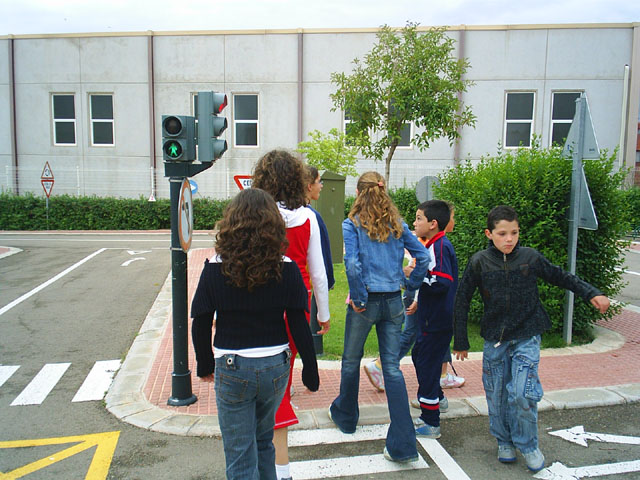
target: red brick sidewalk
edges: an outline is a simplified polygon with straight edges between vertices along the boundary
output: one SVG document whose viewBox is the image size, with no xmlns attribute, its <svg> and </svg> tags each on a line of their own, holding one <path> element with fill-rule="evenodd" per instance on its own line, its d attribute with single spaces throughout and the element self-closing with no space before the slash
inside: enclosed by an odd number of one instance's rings
<svg viewBox="0 0 640 480">
<path fill-rule="evenodd" d="M 625 309 L 620 315 L 601 325 L 624 336 L 625 342 L 621 348 L 603 353 L 593 353 L 545 356 L 541 359 L 540 372 L 543 388 L 547 391 L 609 386 L 640 382 L 640 314 Z M 192 388 L 199 401 L 187 407 L 171 407 L 166 404 L 171 392 L 171 375 L 173 367 L 172 352 L 172 333 L 171 322 L 169 322 L 144 389 L 144 394 L 151 403 L 161 408 L 189 414 L 202 415 L 213 415 L 217 414 L 213 385 L 201 381 L 195 374 L 195 358 L 190 344 L 189 363 L 192 373 Z M 332 368 L 320 368 L 320 390 L 314 393 L 308 392 L 301 382 L 300 369 L 295 369 L 293 383 L 296 393 L 291 401 L 299 411 L 328 407 L 339 391 L 340 375 L 339 362 Z M 482 369 L 481 360 L 470 360 L 462 362 L 455 360 L 454 365 L 458 374 L 467 380 L 462 388 L 446 390 L 446 396 L 451 399 L 484 396 L 481 377 Z M 212 255 L 214 249 L 200 249 L 189 252 L 188 288 L 191 295 L 195 290 L 204 260 Z M 386 404 L 385 394 L 377 391 L 372 387 L 365 375 L 361 375 L 359 400 L 361 405 L 372 404 Z M 417 382 L 412 365 L 402 365 L 410 398 L 417 392 Z M 295 363 L 298 368 L 301 364 L 299 358 Z"/>
</svg>

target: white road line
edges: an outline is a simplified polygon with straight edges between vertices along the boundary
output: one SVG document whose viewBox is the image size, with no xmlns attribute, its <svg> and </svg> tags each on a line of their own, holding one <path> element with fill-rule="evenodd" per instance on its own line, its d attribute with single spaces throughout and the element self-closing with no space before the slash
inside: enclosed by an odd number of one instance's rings
<svg viewBox="0 0 640 480">
<path fill-rule="evenodd" d="M 312 430 L 302 431 L 304 430 L 290 430 L 288 436 L 288 442 L 289 446 L 309 446 L 321 444 L 333 444 L 385 439 L 389 425 L 366 425 L 364 426 L 357 426 L 355 434 L 345 434 L 336 428 Z"/>
<path fill-rule="evenodd" d="M 298 480 L 306 480 L 372 474 L 401 471 L 424 469 L 428 468 L 428 465 L 421 456 L 417 461 L 404 464 L 397 463 L 386 460 L 382 454 L 369 455 L 348 457 L 331 458 L 320 460 L 293 462 L 290 465 L 292 477 Z"/>
<path fill-rule="evenodd" d="M 14 401 L 10 404 L 11 406 L 24 405 L 36 405 L 42 403 L 72 363 L 58 363 L 56 364 L 46 364 Z"/>
<path fill-rule="evenodd" d="M 97 400 L 102 400 L 110 385 L 117 370 L 120 368 L 121 360 L 111 360 L 107 361 L 97 361 L 94 365 L 83 383 L 71 402 L 79 402 Z"/>
<path fill-rule="evenodd" d="M 470 480 L 470 478 L 440 444 L 437 440 L 433 439 L 418 437 L 418 440 L 423 447 L 447 479 L 452 480 Z"/>
<path fill-rule="evenodd" d="M 624 274 L 628 274 L 633 275 L 640 276 L 640 272 L 637 272 L 624 269 L 620 268 L 615 268 L 615 270 L 620 271 Z"/>
<path fill-rule="evenodd" d="M 1 386 L 18 370 L 20 366 L 1 366 L 0 364 L 0 386 Z"/>
<path fill-rule="evenodd" d="M 105 247 L 88 256 L 66 269 L 49 280 L 28 292 L 0 309 L 0 315 L 4 314 L 12 308 L 53 283 L 94 257 L 106 250 Z"/>
</svg>

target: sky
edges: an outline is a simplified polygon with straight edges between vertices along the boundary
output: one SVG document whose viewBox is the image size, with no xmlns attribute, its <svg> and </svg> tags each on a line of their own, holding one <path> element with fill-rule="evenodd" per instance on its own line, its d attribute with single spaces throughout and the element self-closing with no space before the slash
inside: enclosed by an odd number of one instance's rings
<svg viewBox="0 0 640 480">
<path fill-rule="evenodd" d="M 544 24 L 581 23 L 623 23 L 640 22 L 640 1 L 634 0 L 376 0 L 107 0 L 0 0 L 0 35 L 46 34 L 51 33 L 81 33 L 159 31 L 232 30 L 320 28 L 374 28 L 385 24 L 394 27 L 403 27 L 409 20 L 425 26 Z"/>
</svg>

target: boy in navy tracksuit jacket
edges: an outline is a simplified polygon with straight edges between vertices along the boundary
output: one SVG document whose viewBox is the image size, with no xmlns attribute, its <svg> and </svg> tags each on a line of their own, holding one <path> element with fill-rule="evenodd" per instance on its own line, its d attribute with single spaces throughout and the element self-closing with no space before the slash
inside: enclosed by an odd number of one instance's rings
<svg viewBox="0 0 640 480">
<path fill-rule="evenodd" d="M 446 236 L 444 230 L 450 219 L 450 209 L 446 202 L 438 200 L 430 200 L 419 205 L 414 223 L 415 233 L 418 237 L 425 237 L 429 240 L 426 245 L 431 257 L 428 272 L 418 293 L 418 306 L 416 316 L 419 329 L 417 339 L 412 352 L 412 357 L 418 380 L 418 399 L 421 409 L 421 416 L 416 421 L 416 435 L 431 438 L 440 438 L 440 418 L 439 403 L 443 395 L 440 383 L 442 360 L 451 342 L 453 331 L 453 308 L 458 280 L 458 265 L 453 246 Z"/>
</svg>

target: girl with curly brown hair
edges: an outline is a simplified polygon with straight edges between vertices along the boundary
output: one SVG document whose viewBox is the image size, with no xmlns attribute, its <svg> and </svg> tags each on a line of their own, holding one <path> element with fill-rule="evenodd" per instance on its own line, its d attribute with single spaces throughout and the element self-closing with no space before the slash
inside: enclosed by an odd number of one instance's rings
<svg viewBox="0 0 640 480">
<path fill-rule="evenodd" d="M 308 293 L 297 265 L 282 254 L 287 246 L 285 224 L 272 197 L 261 189 L 245 189 L 231 201 L 218 225 L 219 231 L 216 237 L 216 257 L 205 263 L 191 307 L 193 341 L 196 357 L 198 377 L 215 382 L 216 402 L 226 461 L 226 474 L 228 479 L 276 480 L 273 436 L 276 410 L 288 388 L 291 346 L 296 345 L 303 361 L 302 382 L 312 391 L 319 389 L 319 379 L 313 341 L 305 314 L 308 307 Z M 216 327 L 212 350 L 212 324 L 215 313 Z M 293 340 L 290 344 L 288 330 Z"/>
<path fill-rule="evenodd" d="M 328 284 L 321 244 L 320 230 L 316 216 L 311 209 L 306 208 L 307 202 L 306 196 L 307 186 L 303 163 L 286 150 L 274 150 L 261 157 L 254 170 L 252 188 L 260 188 L 270 193 L 278 204 L 278 208 L 287 228 L 286 236 L 289 243 L 286 254 L 298 265 L 310 297 L 312 284 L 317 304 L 318 320 L 321 330 L 317 333 L 324 334 L 329 328 Z M 279 479 L 290 479 L 288 451 L 288 426 L 296 424 L 298 420 L 290 401 L 290 391 L 292 375 L 290 375 L 289 384 L 276 415 L 274 442 L 276 450 L 276 468 Z M 295 348 L 292 344 L 291 373 L 295 357 Z"/>
<path fill-rule="evenodd" d="M 344 263 L 350 292 L 350 299 L 346 314 L 344 344 L 341 369 L 340 394 L 330 405 L 329 416 L 343 433 L 354 433 L 359 419 L 358 397 L 359 391 L 359 371 L 365 342 L 372 327 L 376 328 L 388 406 L 391 421 L 387 434 L 384 456 L 389 460 L 402 463 L 417 460 L 416 437 L 410 412 L 405 381 L 399 366 L 400 341 L 404 312 L 401 290 L 405 286 L 415 290 L 420 287 L 427 270 L 430 255 L 402 220 L 385 187 L 384 178 L 376 172 L 365 172 L 358 181 L 355 200 L 348 217 L 343 223 L 343 233 L 345 249 Z M 416 267 L 407 279 L 403 271 L 404 248 L 416 259 Z"/>
</svg>

